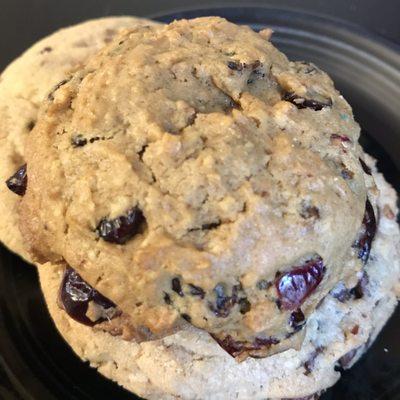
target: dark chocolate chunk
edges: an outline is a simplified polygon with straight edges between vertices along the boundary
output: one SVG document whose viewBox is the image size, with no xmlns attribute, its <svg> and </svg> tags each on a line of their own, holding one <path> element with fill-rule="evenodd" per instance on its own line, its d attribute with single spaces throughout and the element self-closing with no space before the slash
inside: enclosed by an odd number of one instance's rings
<svg viewBox="0 0 400 400">
<path fill-rule="evenodd" d="M 301 309 L 299 307 L 298 309 L 292 312 L 289 319 L 289 325 L 296 331 L 298 331 L 302 329 L 305 324 L 305 317 Z"/>
<path fill-rule="evenodd" d="M 171 305 L 172 303 L 172 301 L 169 294 L 164 292 L 164 298 L 163 296 L 164 301 L 167 305 Z"/>
<path fill-rule="evenodd" d="M 354 175 L 354 173 L 348 169 L 347 168 L 343 168 L 341 171 L 341 175 L 345 180 L 349 180 L 353 179 Z"/>
<path fill-rule="evenodd" d="M 191 318 L 188 314 L 184 313 L 182 313 L 181 316 L 183 319 L 190 323 L 191 322 Z"/>
<path fill-rule="evenodd" d="M 219 221 L 217 222 L 215 222 L 202 225 L 201 229 L 204 230 L 211 230 L 216 228 L 220 226 L 221 224 L 221 222 Z"/>
<path fill-rule="evenodd" d="M 282 101 L 283 100 L 290 102 L 295 105 L 298 109 L 310 108 L 314 110 L 315 111 L 319 111 L 326 107 L 328 107 L 332 106 L 332 100 L 330 99 L 326 99 L 326 101 L 322 102 L 317 100 L 304 98 L 304 97 L 299 96 L 292 92 L 288 92 L 283 95 Z"/>
<path fill-rule="evenodd" d="M 31 120 L 27 125 L 27 127 L 26 125 L 28 131 L 32 131 L 36 124 L 37 123 L 33 120 Z"/>
<path fill-rule="evenodd" d="M 357 348 L 351 350 L 340 358 L 338 361 L 339 366 L 339 370 L 349 368 L 351 363 L 355 357 L 358 349 Z"/>
<path fill-rule="evenodd" d="M 105 297 L 86 282 L 81 277 L 74 269 L 67 267 L 64 274 L 60 289 L 59 297 L 63 308 L 71 318 L 83 324 L 91 326 L 104 321 L 102 318 L 96 321 L 90 320 L 86 315 L 87 309 L 88 311 L 89 302 L 93 301 L 95 303 L 105 309 L 114 308 L 116 307 L 114 303 Z"/>
<path fill-rule="evenodd" d="M 305 371 L 304 373 L 305 375 L 309 375 L 313 370 L 315 366 L 315 361 L 319 354 L 321 354 L 325 348 L 323 347 L 316 347 L 316 348 L 311 354 L 309 358 L 304 364 Z"/>
<path fill-rule="evenodd" d="M 314 291 L 321 281 L 324 275 L 325 269 L 322 258 L 317 256 L 316 258 L 306 261 L 304 265 L 294 267 L 291 271 L 280 276 L 275 283 L 279 299 L 281 303 L 281 307 L 287 310 L 295 310 L 300 307 L 306 298 Z"/>
<path fill-rule="evenodd" d="M 176 292 L 179 296 L 184 297 L 184 293 L 183 293 L 181 284 L 179 278 L 173 278 L 171 282 L 171 284 L 172 290 Z"/>
<path fill-rule="evenodd" d="M 264 279 L 260 280 L 259 280 L 256 285 L 257 289 L 262 290 L 266 290 L 272 286 L 272 282 L 268 281 Z"/>
<path fill-rule="evenodd" d="M 353 245 L 354 248 L 358 249 L 358 256 L 363 262 L 365 264 L 367 263 L 371 249 L 372 242 L 375 236 L 376 230 L 376 225 L 377 225 L 374 211 L 372 206 L 369 200 L 367 198 L 365 212 L 363 219 L 360 233 L 358 238 Z"/>
<path fill-rule="evenodd" d="M 305 219 L 309 219 L 313 218 L 315 219 L 319 219 L 320 217 L 319 209 L 316 206 L 308 205 L 305 203 L 303 203 L 302 206 L 300 213 L 300 216 Z"/>
<path fill-rule="evenodd" d="M 347 301 L 351 298 L 351 294 L 350 290 L 345 287 L 343 283 L 341 286 L 337 287 L 336 287 L 330 292 L 333 297 L 339 301 L 343 303 Z"/>
<path fill-rule="evenodd" d="M 242 71 L 244 67 L 243 64 L 237 61 L 229 61 L 227 64 L 228 68 L 235 71 Z"/>
<path fill-rule="evenodd" d="M 194 296 L 198 296 L 202 299 L 204 299 L 205 295 L 205 294 L 204 290 L 200 287 L 192 284 L 187 285 L 190 287 L 190 294 Z"/>
<path fill-rule="evenodd" d="M 96 230 L 99 236 L 104 240 L 108 242 L 120 244 L 124 244 L 135 235 L 143 231 L 143 226 L 145 222 L 145 218 L 141 210 L 137 207 L 134 207 L 128 211 L 127 215 L 124 215 L 111 220 L 105 218 L 101 220 Z"/>
<path fill-rule="evenodd" d="M 372 175 L 371 169 L 360 157 L 359 159 L 360 163 L 364 172 L 368 175 Z"/>
<path fill-rule="evenodd" d="M 44 47 L 40 52 L 40 54 L 48 53 L 52 51 L 53 50 L 52 47 L 48 46 Z"/>
<path fill-rule="evenodd" d="M 363 298 L 365 293 L 367 289 L 367 286 L 369 282 L 369 278 L 366 272 L 364 271 L 362 276 L 355 287 L 351 289 L 350 288 L 350 293 L 355 299 L 359 299 Z"/>
<path fill-rule="evenodd" d="M 27 185 L 27 166 L 28 165 L 24 164 L 9 178 L 7 179 L 6 184 L 9 190 L 20 196 L 22 196 L 25 194 Z"/>
<path fill-rule="evenodd" d="M 251 307 L 251 303 L 249 302 L 247 298 L 241 298 L 239 301 L 239 306 L 240 312 L 241 314 L 245 314 L 250 311 Z"/>
<path fill-rule="evenodd" d="M 216 300 L 215 304 L 211 303 L 209 305 L 210 309 L 213 311 L 216 316 L 221 318 L 225 318 L 229 315 L 231 310 L 238 301 L 238 292 L 240 285 L 233 286 L 231 295 L 227 295 L 225 287 L 223 284 L 219 284 L 214 287 L 214 292 L 216 296 Z"/>
<path fill-rule="evenodd" d="M 71 143 L 73 147 L 82 147 L 86 145 L 87 143 L 87 139 L 82 136 L 84 135 L 80 134 L 77 134 L 71 138 Z"/>
</svg>

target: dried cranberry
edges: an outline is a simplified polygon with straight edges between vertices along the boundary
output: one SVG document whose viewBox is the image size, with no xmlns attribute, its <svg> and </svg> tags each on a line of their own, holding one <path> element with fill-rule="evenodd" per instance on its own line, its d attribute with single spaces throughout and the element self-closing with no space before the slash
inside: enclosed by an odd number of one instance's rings
<svg viewBox="0 0 400 400">
<path fill-rule="evenodd" d="M 19 168 L 6 182 L 6 184 L 9 190 L 10 190 L 16 194 L 22 196 L 25 194 L 27 185 L 27 173 L 26 171 L 27 165 L 25 164 Z"/>
<path fill-rule="evenodd" d="M 348 136 L 344 135 L 336 134 L 331 134 L 330 138 L 336 140 L 340 140 L 342 142 L 351 142 L 351 140 Z"/>
<path fill-rule="evenodd" d="M 294 310 L 300 307 L 306 298 L 314 291 L 321 281 L 324 275 L 325 269 L 322 258 L 317 256 L 316 258 L 308 261 L 303 265 L 294 267 L 291 271 L 279 277 L 275 283 L 281 306 L 282 307 L 287 310 Z"/>
<path fill-rule="evenodd" d="M 364 172 L 368 175 L 372 175 L 372 173 L 370 168 L 360 157 L 359 159 L 360 163 Z"/>
<path fill-rule="evenodd" d="M 252 342 L 237 341 L 233 339 L 229 334 L 224 339 L 220 339 L 213 336 L 217 343 L 229 354 L 233 357 L 237 357 L 243 353 L 246 352 L 256 351 L 260 350 L 267 349 L 273 345 L 279 343 L 278 339 L 272 337 L 266 338 L 257 338 Z"/>
<path fill-rule="evenodd" d="M 301 330 L 305 323 L 305 317 L 301 309 L 299 308 L 291 313 L 289 320 L 289 325 L 296 331 Z"/>
<path fill-rule="evenodd" d="M 176 292 L 179 296 L 184 297 L 184 294 L 182 290 L 181 284 L 179 278 L 173 278 L 171 282 L 171 286 L 172 290 Z"/>
<path fill-rule="evenodd" d="M 326 102 L 321 102 L 317 100 L 309 99 L 299 96 L 292 92 L 288 92 L 284 94 L 282 99 L 286 101 L 290 102 L 295 105 L 298 109 L 310 108 L 316 111 L 319 111 L 326 107 L 328 107 L 332 106 L 332 100 L 327 98 Z"/>
<path fill-rule="evenodd" d="M 367 198 L 365 212 L 362 223 L 361 230 L 359 237 L 354 244 L 353 247 L 358 249 L 358 258 L 362 260 L 365 265 L 368 260 L 371 249 L 371 245 L 376 233 L 376 220 L 374 211 L 372 206 L 369 200 Z"/>
<path fill-rule="evenodd" d="M 104 321 L 104 319 L 100 319 L 95 322 L 89 319 L 86 315 L 90 301 L 92 301 L 105 309 L 116 307 L 113 302 L 102 295 L 81 278 L 79 274 L 74 269 L 67 267 L 64 274 L 60 289 L 60 298 L 62 306 L 69 316 L 80 323 L 91 326 Z"/>
<path fill-rule="evenodd" d="M 101 220 L 96 230 L 101 238 L 108 242 L 120 244 L 124 244 L 135 235 L 141 232 L 143 228 L 143 224 L 145 221 L 142 211 L 138 207 L 134 207 L 128 211 L 127 216 L 121 216 L 111 220 L 105 218 Z"/>
</svg>

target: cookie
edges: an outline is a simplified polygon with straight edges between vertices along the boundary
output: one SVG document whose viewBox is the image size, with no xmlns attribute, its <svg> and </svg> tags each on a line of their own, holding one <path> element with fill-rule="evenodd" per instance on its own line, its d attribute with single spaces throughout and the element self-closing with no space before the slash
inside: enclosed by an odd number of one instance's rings
<svg viewBox="0 0 400 400">
<path fill-rule="evenodd" d="M 241 399 L 317 399 L 313 394 L 322 391 L 335 383 L 340 376 L 339 370 L 350 368 L 371 344 L 393 311 L 399 294 L 400 261 L 400 233 L 395 218 L 397 212 L 395 192 L 385 181 L 382 175 L 373 167 L 374 176 L 380 191 L 378 199 L 379 212 L 381 216 L 370 258 L 364 270 L 369 279 L 356 295 L 340 284 L 323 301 L 307 322 L 305 339 L 300 350 L 291 350 L 263 359 L 248 359 L 239 364 L 218 346 L 204 331 L 188 326 L 180 332 L 165 338 L 140 344 L 126 341 L 105 331 L 82 325 L 69 317 L 57 304 L 58 291 L 63 275 L 62 268 L 46 264 L 39 269 L 42 289 L 51 315 L 60 333 L 80 358 L 87 361 L 103 375 L 115 381 L 127 389 L 147 399 Z M 372 167 L 374 162 L 369 158 L 365 158 Z"/>
<path fill-rule="evenodd" d="M 142 24 L 153 24 L 153 22 L 135 17 L 108 17 L 82 23 L 59 31 L 41 40 L 35 44 L 4 70 L 0 76 L 0 142 L 2 150 L 0 157 L 0 178 L 2 182 L 0 189 L 0 212 L 3 218 L 0 233 L 0 240 L 13 251 L 29 261 L 30 258 L 23 245 L 21 236 L 18 229 L 17 208 L 19 197 L 7 189 L 5 181 L 14 174 L 16 170 L 24 164 L 24 141 L 35 125 L 40 104 L 53 88 L 58 83 L 73 69 L 77 67 L 93 54 L 110 41 L 113 36 L 121 29 Z"/>
<path fill-rule="evenodd" d="M 26 150 L 28 185 L 20 207 L 20 228 L 39 261 L 64 262 L 127 316 L 140 337 L 147 331 L 150 338 L 168 335 L 186 322 L 207 332 L 228 352 L 242 361 L 248 356 L 263 357 L 290 348 L 297 349 L 303 340 L 305 324 L 322 300 L 340 280 L 350 287 L 357 284 L 357 274 L 368 260 L 377 224 L 375 183 L 363 167 L 362 150 L 358 142 L 359 128 L 346 101 L 335 89 L 329 77 L 315 66 L 301 62 L 291 62 L 261 34 L 216 17 L 177 21 L 167 26 L 138 27 L 120 35 L 83 67 L 59 84 L 49 97 L 35 127 L 28 138 Z"/>
</svg>

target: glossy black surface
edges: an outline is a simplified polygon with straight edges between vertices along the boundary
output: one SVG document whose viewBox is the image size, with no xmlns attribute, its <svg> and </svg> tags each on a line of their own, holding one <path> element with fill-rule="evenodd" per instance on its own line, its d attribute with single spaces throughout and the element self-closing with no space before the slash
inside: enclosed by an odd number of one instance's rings
<svg viewBox="0 0 400 400">
<path fill-rule="evenodd" d="M 395 47 L 351 26 L 322 18 L 285 10 L 236 7 L 174 14 L 160 18 L 165 21 L 175 18 L 214 14 L 222 15 L 236 22 L 250 24 L 256 29 L 267 24 L 275 30 L 273 42 L 292 59 L 312 61 L 331 74 L 337 86 L 353 106 L 357 120 L 370 135 L 363 135 L 362 141 L 366 149 L 380 160 L 378 165 L 392 184 L 399 190 L 400 186 L 400 79 L 400 56 Z M 102 377 L 77 359 L 55 330 L 49 317 L 39 289 L 35 270 L 1 247 L 0 257 L 0 399 L 58 400 L 63 399 L 111 399 L 121 400 L 136 398 Z M 398 400 L 400 390 L 400 313 L 398 309 L 371 349 L 354 368 L 346 372 L 340 381 L 323 396 L 323 400 Z"/>
</svg>

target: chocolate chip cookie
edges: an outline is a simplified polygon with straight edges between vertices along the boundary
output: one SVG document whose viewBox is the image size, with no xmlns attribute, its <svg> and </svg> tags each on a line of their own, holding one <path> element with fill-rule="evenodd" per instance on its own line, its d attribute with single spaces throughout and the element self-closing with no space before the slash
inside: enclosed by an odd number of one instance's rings
<svg viewBox="0 0 400 400">
<path fill-rule="evenodd" d="M 2 151 L 0 155 L 0 178 L 2 182 L 0 186 L 0 212 L 2 216 L 2 222 L 0 230 L 0 241 L 12 250 L 26 259 L 30 259 L 22 240 L 18 227 L 17 208 L 20 198 L 24 191 L 26 176 L 23 171 L 24 162 L 24 141 L 36 123 L 39 108 L 42 101 L 52 90 L 72 70 L 84 62 L 112 39 L 121 29 L 143 24 L 154 24 L 154 22 L 134 17 L 108 17 L 82 23 L 71 27 L 62 29 L 39 41 L 8 66 L 0 75 L 0 143 Z M 21 171 L 13 176 L 17 170 Z"/>
<path fill-rule="evenodd" d="M 26 145 L 27 187 L 20 208 L 20 229 L 38 261 L 65 262 L 86 282 L 127 316 L 138 335 L 147 332 L 149 338 L 166 336 L 188 323 L 208 333 L 229 353 L 240 361 L 248 356 L 261 357 L 290 348 L 299 348 L 304 336 L 304 326 L 319 304 L 340 281 L 352 288 L 358 273 L 368 261 L 377 226 L 376 203 L 377 191 L 372 177 L 363 165 L 363 152 L 358 142 L 359 128 L 346 101 L 335 89 L 329 77 L 314 65 L 302 62 L 291 62 L 268 41 L 265 35 L 216 17 L 177 21 L 167 26 L 137 27 L 120 35 L 81 68 L 59 83 L 49 95 Z"/>
</svg>

